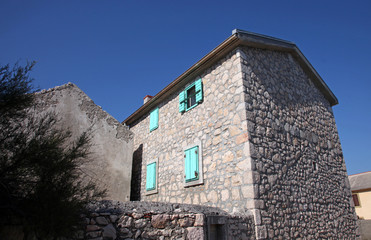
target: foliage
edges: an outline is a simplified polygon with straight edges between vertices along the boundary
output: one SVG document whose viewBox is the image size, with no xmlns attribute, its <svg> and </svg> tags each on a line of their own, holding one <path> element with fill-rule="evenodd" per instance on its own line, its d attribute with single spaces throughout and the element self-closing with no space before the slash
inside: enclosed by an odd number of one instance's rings
<svg viewBox="0 0 371 240">
<path fill-rule="evenodd" d="M 37 108 L 29 107 L 35 104 L 32 82 L 28 75 L 35 63 L 31 63 L 24 67 L 15 66 L 12 70 L 8 66 L 0 67 L 0 208 L 3 213 L 2 220 L 6 217 L 8 222 L 12 219 L 20 220 L 26 234 L 31 233 L 42 239 L 47 239 L 72 236 L 81 219 L 80 215 L 88 202 L 98 199 L 104 195 L 104 191 L 100 191 L 93 182 L 85 182 L 81 177 L 83 173 L 81 166 L 89 158 L 90 137 L 86 131 L 74 141 L 71 140 L 71 135 L 68 131 L 57 128 L 57 116 L 51 112 L 41 116 L 37 112 Z"/>
</svg>

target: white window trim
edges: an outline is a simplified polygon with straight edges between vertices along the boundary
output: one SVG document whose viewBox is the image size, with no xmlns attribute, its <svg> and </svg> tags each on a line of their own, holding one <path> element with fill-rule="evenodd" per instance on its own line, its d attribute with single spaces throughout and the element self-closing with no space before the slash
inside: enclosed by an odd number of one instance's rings
<svg viewBox="0 0 371 240">
<path fill-rule="evenodd" d="M 147 162 L 146 167 L 146 169 L 145 174 L 146 172 L 145 178 L 146 180 L 147 174 L 147 166 L 152 163 L 155 162 L 156 164 L 156 178 L 155 189 L 151 190 L 146 190 L 146 184 L 145 187 L 145 195 L 150 195 L 158 193 L 158 179 L 159 181 L 158 177 L 159 173 L 158 175 L 158 158 L 151 160 Z"/>
<path fill-rule="evenodd" d="M 203 156 L 201 141 L 196 141 L 192 144 L 187 146 L 188 147 L 183 148 L 183 155 L 182 153 L 183 161 L 183 183 L 184 187 L 189 187 L 203 184 L 204 183 L 203 178 L 203 159 L 202 154 Z M 184 158 L 185 151 L 196 146 L 198 146 L 198 151 L 199 151 L 198 155 L 199 159 L 198 158 L 199 170 L 199 179 L 193 181 L 187 182 L 186 181 L 185 174 L 186 176 L 185 167 L 185 156 Z"/>
</svg>

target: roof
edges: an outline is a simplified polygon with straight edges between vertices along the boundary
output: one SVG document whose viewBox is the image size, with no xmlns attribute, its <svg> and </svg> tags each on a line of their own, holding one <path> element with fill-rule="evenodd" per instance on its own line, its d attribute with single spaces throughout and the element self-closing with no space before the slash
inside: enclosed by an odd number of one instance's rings
<svg viewBox="0 0 371 240">
<path fill-rule="evenodd" d="M 348 176 L 349 178 L 351 189 L 352 191 L 356 191 L 370 189 L 371 191 L 371 171 L 366 172 Z"/>
<path fill-rule="evenodd" d="M 237 29 L 232 31 L 232 35 L 210 52 L 192 66 L 158 93 L 149 101 L 142 106 L 122 122 L 128 126 L 145 114 L 150 111 L 151 108 L 182 87 L 191 79 L 195 77 L 212 65 L 228 53 L 232 51 L 239 46 L 246 46 L 279 51 L 290 52 L 299 63 L 303 69 L 309 76 L 315 85 L 322 93 L 329 102 L 331 106 L 338 104 L 338 100 L 320 76 L 298 48 L 295 43 L 268 36 Z"/>
</svg>

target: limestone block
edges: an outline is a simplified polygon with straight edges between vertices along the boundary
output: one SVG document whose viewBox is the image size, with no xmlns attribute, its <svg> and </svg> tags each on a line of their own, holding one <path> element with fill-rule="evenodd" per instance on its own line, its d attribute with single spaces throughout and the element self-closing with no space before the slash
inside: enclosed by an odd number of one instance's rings
<svg viewBox="0 0 371 240">
<path fill-rule="evenodd" d="M 102 225 L 107 225 L 108 223 L 107 219 L 104 217 L 99 216 L 101 217 L 96 217 L 95 221 L 96 221 L 97 224 Z"/>
<path fill-rule="evenodd" d="M 118 216 L 116 215 L 110 215 L 109 217 L 111 222 L 114 223 L 115 223 L 118 218 Z"/>
<path fill-rule="evenodd" d="M 229 200 L 229 190 L 227 189 L 225 189 L 221 191 L 221 193 L 222 201 L 226 201 Z"/>
<path fill-rule="evenodd" d="M 161 228 L 159 229 L 165 228 L 167 224 L 170 220 L 170 216 L 166 214 L 161 214 L 157 215 L 153 215 L 151 221 L 152 226 L 155 228 Z"/>
<path fill-rule="evenodd" d="M 125 215 L 123 216 L 119 219 L 119 223 L 118 226 L 123 227 L 125 228 L 130 227 L 132 226 L 134 222 L 132 217 L 126 216 Z"/>
<path fill-rule="evenodd" d="M 103 229 L 103 233 L 102 235 L 104 239 L 111 240 L 115 240 L 117 236 L 116 233 L 116 229 L 112 226 L 114 225 L 110 224 L 106 226 Z"/>
<path fill-rule="evenodd" d="M 239 188 L 235 188 L 231 190 L 232 194 L 232 200 L 240 200 L 241 198 L 240 197 L 240 193 Z"/>
<path fill-rule="evenodd" d="M 204 226 L 205 218 L 204 214 L 196 214 L 194 226 Z"/>
<path fill-rule="evenodd" d="M 215 203 L 219 202 L 218 201 L 218 195 L 216 191 L 215 190 L 211 190 L 213 191 L 209 192 L 207 196 L 208 202 Z"/>
<path fill-rule="evenodd" d="M 236 137 L 236 144 L 240 144 L 245 142 L 248 141 L 248 133 L 244 133 Z"/>
<path fill-rule="evenodd" d="M 86 230 L 87 232 L 96 231 L 100 229 L 100 227 L 96 225 L 87 225 Z"/>
<path fill-rule="evenodd" d="M 192 240 L 204 240 L 205 238 L 203 228 L 199 227 L 188 227 L 187 230 L 187 239 Z"/>
<path fill-rule="evenodd" d="M 187 217 L 186 217 L 182 219 L 179 219 L 178 222 L 181 227 L 188 227 L 193 226 L 195 220 L 191 218 Z"/>
</svg>

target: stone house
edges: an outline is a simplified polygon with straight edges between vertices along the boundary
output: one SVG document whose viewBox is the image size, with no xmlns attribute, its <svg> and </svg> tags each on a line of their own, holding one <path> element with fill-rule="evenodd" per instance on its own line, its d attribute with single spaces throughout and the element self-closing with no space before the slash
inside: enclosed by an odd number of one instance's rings
<svg viewBox="0 0 371 240">
<path fill-rule="evenodd" d="M 251 213 L 254 217 L 256 239 L 318 238 L 335 239 L 355 239 L 357 234 L 356 219 L 350 200 L 351 193 L 332 108 L 338 101 L 330 89 L 294 43 L 240 30 L 234 30 L 233 34 L 153 97 L 147 96 L 143 105 L 123 122 L 134 134 L 134 145 L 131 200 L 194 204 L 217 207 L 232 214 Z"/>
</svg>

